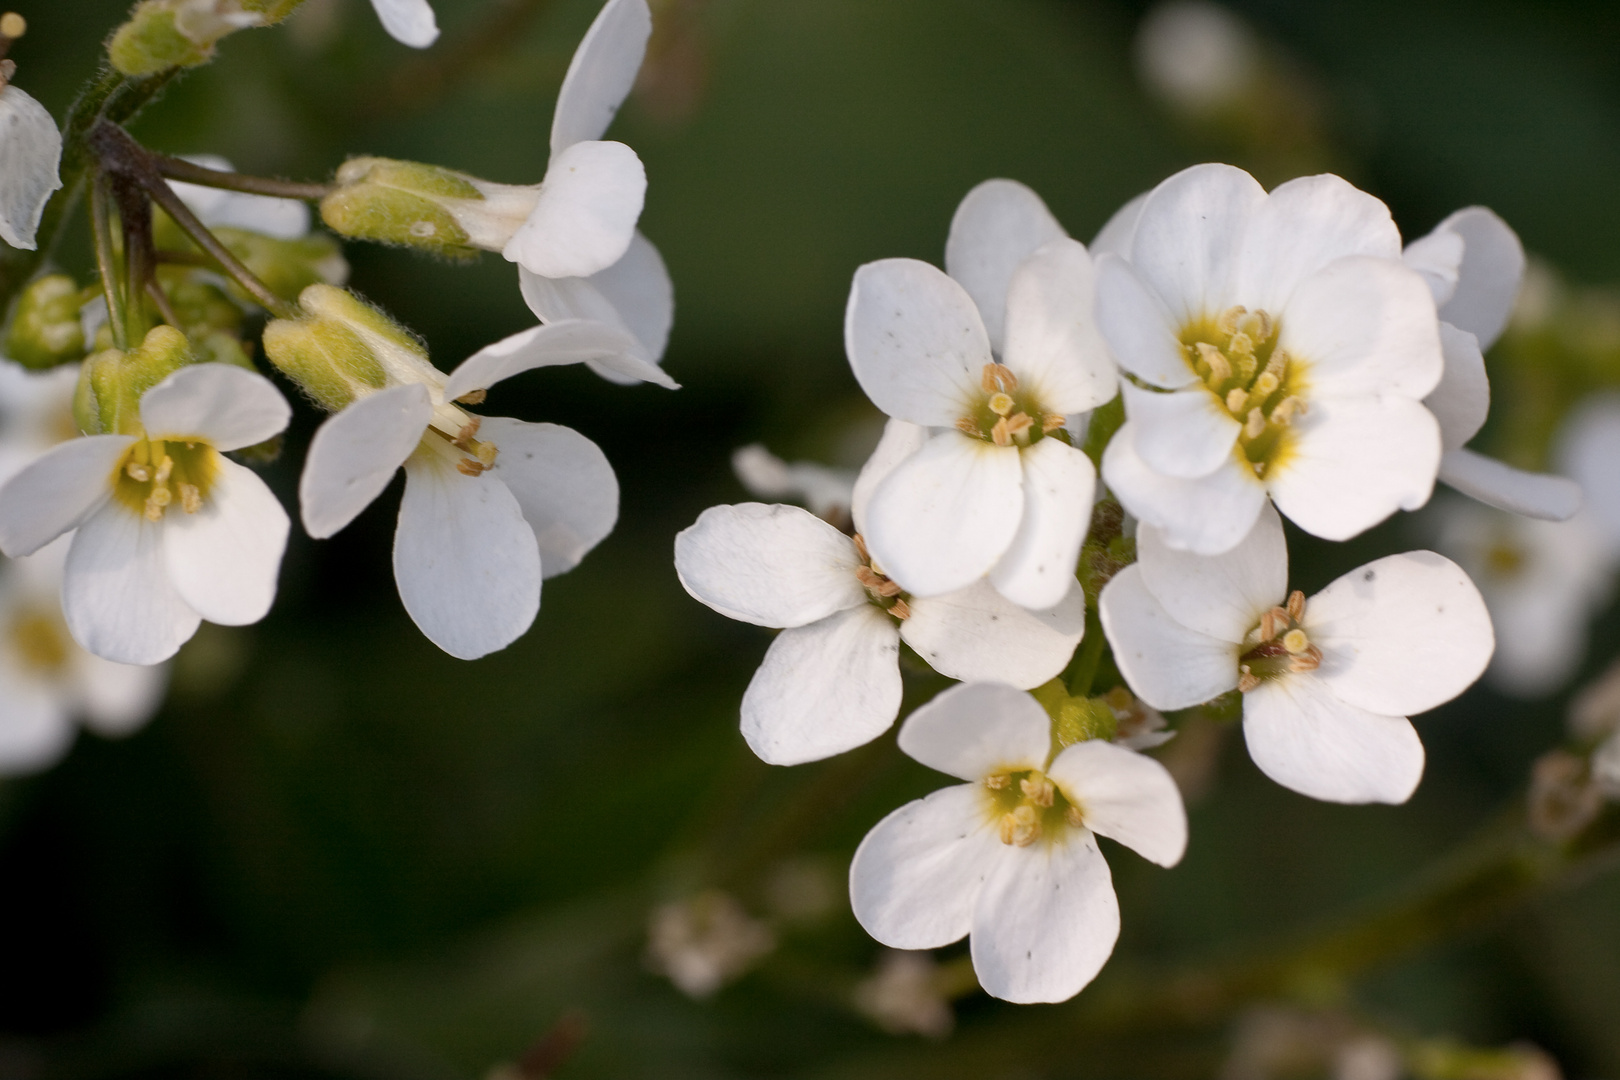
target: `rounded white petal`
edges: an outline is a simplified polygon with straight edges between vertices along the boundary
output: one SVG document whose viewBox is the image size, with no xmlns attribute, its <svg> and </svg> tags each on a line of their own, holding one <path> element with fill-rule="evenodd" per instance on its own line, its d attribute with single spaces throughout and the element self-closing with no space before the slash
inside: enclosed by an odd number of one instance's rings
<svg viewBox="0 0 1620 1080">
<path fill-rule="evenodd" d="M 856 477 L 850 503 L 851 518 L 857 533 L 866 533 L 866 510 L 873 493 L 894 468 L 921 449 L 930 436 L 927 428 L 891 418 L 886 423 L 879 443 Z"/>
<path fill-rule="evenodd" d="M 457 659 L 475 659 L 509 645 L 530 627 L 539 609 L 541 568 L 535 537 L 510 489 L 493 476 L 467 477 L 430 448 L 416 453 L 404 463 L 407 477 L 394 544 L 393 567 L 402 602 L 414 622 L 433 643 Z"/>
<path fill-rule="evenodd" d="M 45 769 L 59 761 L 71 746 L 76 730 L 60 687 L 21 668 L 7 650 L 0 652 L 0 776 L 27 774 Z"/>
<path fill-rule="evenodd" d="M 1388 260 L 1401 259 L 1401 238 L 1385 204 L 1339 177 L 1325 174 L 1295 179 L 1276 187 L 1250 217 L 1238 259 L 1239 295 L 1247 306 L 1276 313 L 1288 306 L 1294 290 L 1307 278 L 1337 259 L 1348 256 L 1370 256 Z"/>
<path fill-rule="evenodd" d="M 836 612 L 865 604 L 867 596 L 854 574 L 861 563 L 850 540 L 831 525 L 800 507 L 777 504 L 748 503 L 707 508 L 694 525 L 676 535 L 675 564 L 680 582 L 694 598 L 728 617 L 768 627 L 797 627 L 820 620 Z"/>
<path fill-rule="evenodd" d="M 1091 410 L 1109 400 L 1118 392 L 1119 374 L 1095 321 L 1094 309 L 1096 272 L 1089 254 L 1080 242 L 1065 238 L 1049 241 L 1021 264 L 1014 275 L 1006 300 L 1006 333 L 1003 359 L 1023 383 L 1030 384 L 1043 408 L 1064 415 Z"/>
<path fill-rule="evenodd" d="M 1164 304 L 1175 326 L 1246 301 L 1235 293 L 1243 255 L 1242 242 L 1250 221 L 1267 199 L 1264 189 L 1246 172 L 1228 165 L 1207 164 L 1190 167 L 1160 183 L 1149 195 L 1138 218 L 1131 250 L 1131 262 L 1144 282 Z M 1128 366 L 1106 322 L 1104 332 L 1122 366 Z M 1107 299 L 1099 296 L 1099 310 L 1107 310 Z"/>
<path fill-rule="evenodd" d="M 1104 452 L 1101 477 L 1133 516 L 1162 530 L 1166 545 L 1213 555 L 1230 549 L 1249 533 L 1266 499 L 1266 490 L 1251 472 L 1233 460 L 1203 478 L 1187 480 L 1168 477 L 1151 469 L 1135 450 L 1136 424 L 1128 420 L 1110 441 Z"/>
<path fill-rule="evenodd" d="M 1421 778 L 1425 761 L 1423 746 L 1410 722 L 1403 717 L 1375 714 L 1340 700 L 1324 682 L 1310 673 L 1298 673 L 1265 682 L 1245 695 L 1243 730 L 1249 753 L 1262 772 L 1281 785 L 1319 800 L 1355 804 L 1378 802 L 1396 804 L 1407 802 Z"/>
<path fill-rule="evenodd" d="M 1062 751 L 1046 771 L 1068 801 L 1080 808 L 1086 829 L 1121 843 L 1158 865 L 1169 867 L 1179 862 L 1186 849 L 1188 832 L 1187 817 L 1179 789 L 1168 771 L 1158 761 L 1107 741 L 1095 739 L 1074 744 Z"/>
<path fill-rule="evenodd" d="M 52 193 L 62 186 L 58 171 L 63 145 L 59 130 L 45 107 L 17 86 L 8 85 L 0 89 L 0 238 L 13 247 L 35 250 L 36 233 L 44 208 Z"/>
<path fill-rule="evenodd" d="M 611 266 L 588 278 L 547 278 L 519 268 L 521 293 L 533 313 L 544 323 L 574 319 L 589 319 L 626 329 L 642 344 L 647 359 L 656 364 L 664 354 L 673 320 L 674 308 L 673 286 L 664 262 L 656 247 L 637 230 L 625 255 Z"/>
<path fill-rule="evenodd" d="M 1116 211 L 1099 231 L 1088 246 L 1093 258 L 1098 259 L 1106 253 L 1129 258 L 1138 219 L 1151 191 L 1138 194 Z"/>
<path fill-rule="evenodd" d="M 866 511 L 867 529 L 863 536 L 880 569 L 913 595 L 939 595 L 959 589 L 986 575 L 1013 543 L 1026 507 L 1019 450 L 1015 446 L 999 447 L 949 429 L 932 437 L 918 452 L 901 462 L 875 490 Z"/>
<path fill-rule="evenodd" d="M 1473 335 L 1442 322 L 1440 328 L 1444 367 L 1441 381 L 1422 403 L 1434 414 L 1440 426 L 1443 447 L 1448 450 L 1462 447 L 1479 431 L 1487 418 L 1490 402 L 1489 382 L 1483 357 Z"/>
<path fill-rule="evenodd" d="M 65 564 L 62 597 L 64 618 L 74 639 L 85 649 L 105 659 L 124 664 L 154 664 L 168 659 L 194 634 L 201 620 L 170 582 L 165 555 L 165 522 L 152 522 L 116 502 L 109 502 L 81 523 L 73 537 Z"/>
<path fill-rule="evenodd" d="M 618 517 L 619 487 L 611 465 L 597 444 L 572 429 L 554 424 L 530 423 L 502 417 L 484 417 L 479 437 L 495 444 L 499 451 L 493 475 L 513 493 L 539 544 L 543 578 L 554 577 L 575 568 L 585 555 L 612 532 Z"/>
<path fill-rule="evenodd" d="M 619 142 L 588 141 L 574 143 L 552 157 L 534 209 L 506 244 L 502 255 L 535 273 L 549 277 L 587 277 L 612 265 L 627 252 L 643 207 L 646 188 L 645 167 L 632 149 Z"/>
<path fill-rule="evenodd" d="M 1268 474 L 1266 485 L 1279 510 L 1307 532 L 1331 540 L 1347 540 L 1384 520 L 1398 509 L 1414 510 L 1428 501 L 1439 466 L 1440 444 L 1438 424 L 1423 406 L 1410 398 L 1347 398 L 1313 402 L 1309 413 L 1294 422 L 1295 439 L 1288 457 Z"/>
<path fill-rule="evenodd" d="M 144 726 L 161 705 L 168 685 L 169 669 L 167 665 L 131 665 L 115 663 L 87 653 L 78 657 L 76 679 L 85 726 L 104 737 L 124 737 Z"/>
<path fill-rule="evenodd" d="M 896 949 L 940 948 L 965 936 L 972 926 L 974 907 L 984 881 L 1007 850 L 994 832 L 985 793 L 977 783 L 944 788 L 891 812 L 866 835 L 853 858 L 850 869 L 850 894 L 853 913 L 863 928 L 876 940 Z"/>
<path fill-rule="evenodd" d="M 860 266 L 855 275 L 846 312 L 845 342 L 852 369 L 863 390 L 878 408 L 893 417 L 928 426 L 949 426 L 968 413 L 980 395 L 982 368 L 993 361 L 989 340 L 975 304 L 963 287 L 932 265 L 911 259 L 888 259 Z"/>
<path fill-rule="evenodd" d="M 1048 611 L 1032 612 L 1006 599 L 985 580 L 953 593 L 910 601 L 911 616 L 900 625 L 901 637 L 937 672 L 960 681 L 1001 681 L 1022 689 L 1031 689 L 1061 674 L 1085 632 L 1084 594 L 1073 588 L 1060 604 Z"/>
<path fill-rule="evenodd" d="M 279 390 L 265 377 L 232 365 L 220 363 L 201 363 L 180 368 L 147 391 L 140 400 L 141 421 L 150 439 L 203 439 L 222 452 L 259 444 L 284 430 L 291 418 L 291 408 Z"/>
<path fill-rule="evenodd" d="M 1501 218 L 1487 208 L 1475 206 L 1456 211 L 1436 227 L 1435 233 L 1449 232 L 1463 237 L 1464 248 L 1455 291 L 1439 312 L 1441 318 L 1462 330 L 1474 334 L 1482 350 L 1491 348 L 1504 329 L 1511 314 L 1525 270 L 1525 256 L 1517 235 Z"/>
<path fill-rule="evenodd" d="M 1053 437 L 1020 451 L 1024 492 L 1023 513 L 1016 536 L 990 573 L 990 581 L 1003 596 L 1024 607 L 1038 611 L 1050 609 L 1063 600 L 1075 585 L 1078 555 L 1089 525 L 1096 480 L 1095 467 L 1083 452 Z"/>
<path fill-rule="evenodd" d="M 895 720 L 901 704 L 902 684 L 898 666 L 899 640 L 893 619 L 873 605 L 861 604 L 812 623 L 783 630 L 773 642 L 745 692 L 741 707 L 741 732 L 748 745 L 765 763 L 792 765 L 834 756 L 869 742 L 887 730 Z"/>
<path fill-rule="evenodd" d="M 1215 395 L 1201 384 L 1170 392 L 1139 388 L 1127 380 L 1121 383 L 1127 415 L 1133 422 L 1134 450 L 1148 467 L 1165 476 L 1181 479 L 1196 479 L 1208 475 L 1231 460 L 1242 426 Z"/>
<path fill-rule="evenodd" d="M 1441 459 L 1438 478 L 1462 493 L 1496 508 L 1544 520 L 1563 521 L 1572 517 L 1581 509 L 1583 502 L 1582 486 L 1562 476 L 1526 472 L 1463 448 L 1446 450 Z"/>
<path fill-rule="evenodd" d="M 415 48 L 425 48 L 433 44 L 439 34 L 433 10 L 428 0 L 372 0 L 375 10 L 387 33 L 399 42 Z"/>
<path fill-rule="evenodd" d="M 574 53 L 557 100 L 551 133 L 551 151 L 553 155 L 577 143 L 601 138 L 636 80 L 652 30 L 650 13 L 646 0 L 608 0 Z"/>
<path fill-rule="evenodd" d="M 1437 308 L 1444 304 L 1455 294 L 1464 252 L 1464 241 L 1458 233 L 1437 230 L 1406 245 L 1402 253 L 1402 261 L 1423 276 L 1434 298 Z"/>
<path fill-rule="evenodd" d="M 461 363 L 448 378 L 442 395 L 448 402 L 531 369 L 542 367 L 589 363 L 600 364 L 627 378 L 652 382 L 673 390 L 679 386 L 663 371 L 645 359 L 640 345 L 628 331 L 606 323 L 588 320 L 570 320 L 533 327 L 486 346 Z"/>
<path fill-rule="evenodd" d="M 26 556 L 77 526 L 111 496 L 113 471 L 136 438 L 124 435 L 97 435 L 71 439 L 48 450 L 18 472 L 0 488 L 0 551 L 11 557 Z"/>
<path fill-rule="evenodd" d="M 1180 625 L 1226 642 L 1239 643 L 1258 625 L 1265 611 L 1286 601 L 1288 578 L 1288 556 L 1282 524 L 1275 510 L 1267 504 L 1261 510 L 1250 533 L 1230 551 L 1216 556 L 1203 556 L 1169 547 L 1158 529 L 1146 525 L 1137 531 L 1138 561 L 1143 584 L 1164 609 Z"/>
<path fill-rule="evenodd" d="M 1198 380 L 1178 337 L 1176 319 L 1151 287 L 1128 262 L 1114 256 L 1102 256 L 1097 263 L 1097 293 L 1095 310 L 1099 330 L 1120 368 L 1153 386 L 1169 389 L 1190 385 Z"/>
<path fill-rule="evenodd" d="M 1384 557 L 1340 577 L 1307 602 L 1304 627 L 1313 644 L 1323 649 L 1323 661 L 1315 676 L 1338 698 L 1371 712 L 1405 716 L 1426 711 L 1457 696 L 1482 675 L 1495 647 L 1492 623 L 1479 591 L 1459 566 L 1434 552 L 1416 551 Z"/>
<path fill-rule="evenodd" d="M 1029 694 L 999 682 L 976 682 L 952 686 L 909 715 L 900 728 L 899 748 L 922 764 L 965 780 L 977 781 L 998 772 L 1044 768 L 1051 748 L 1050 721 L 1044 709 Z"/>
<path fill-rule="evenodd" d="M 1119 911 L 1109 869 L 1091 835 L 1077 831 L 1052 844 L 1038 842 L 1026 848 L 1009 848 L 982 885 L 973 912 L 970 947 L 974 969 L 982 988 L 992 996 L 1017 1003 L 1060 1002 L 1074 996 L 1093 979 L 1111 954 L 1119 932 Z"/>
<path fill-rule="evenodd" d="M 263 619 L 273 603 L 278 573 L 290 526 L 288 516 L 264 482 L 250 470 L 221 456 L 214 465 L 219 470 L 201 508 L 195 514 L 172 508 L 165 516 L 165 557 L 170 581 L 183 601 L 206 620 L 223 625 L 247 625 Z"/>
<path fill-rule="evenodd" d="M 1390 393 L 1421 400 L 1438 386 L 1445 364 L 1432 298 L 1421 277 L 1398 261 L 1356 256 L 1338 260 L 1301 282 L 1281 313 L 1277 347 L 1304 366 L 1308 400 L 1313 409 L 1320 397 Z"/>
<path fill-rule="evenodd" d="M 1167 612 L 1144 583 L 1140 564 L 1133 564 L 1114 577 L 1104 588 L 1099 599 L 1099 616 L 1117 666 L 1135 695 L 1156 709 L 1173 710 L 1199 704 L 1237 687 L 1239 645 L 1184 626 Z"/>
<path fill-rule="evenodd" d="M 408 384 L 386 389 L 360 399 L 326 420 L 312 438 L 299 486 L 301 517 L 308 535 L 318 539 L 330 537 L 347 525 L 384 490 L 394 473 L 418 446 L 433 413 L 428 389 L 420 384 Z"/>
<path fill-rule="evenodd" d="M 945 271 L 963 287 L 976 303 L 993 348 L 1000 352 L 1006 339 L 1006 313 L 1009 303 L 1009 290 L 1018 266 L 1044 244 L 1067 235 L 1040 197 L 1026 185 L 1009 179 L 994 179 L 981 182 L 964 197 L 953 216 L 945 251 Z"/>
</svg>

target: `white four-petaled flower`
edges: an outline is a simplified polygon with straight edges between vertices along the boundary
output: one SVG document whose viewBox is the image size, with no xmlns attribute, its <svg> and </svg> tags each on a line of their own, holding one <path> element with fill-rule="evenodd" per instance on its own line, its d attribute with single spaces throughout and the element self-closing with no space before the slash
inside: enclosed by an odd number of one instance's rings
<svg viewBox="0 0 1620 1080">
<path fill-rule="evenodd" d="M 1190 707 L 1237 688 L 1243 692 L 1244 737 L 1256 765 L 1276 782 L 1314 798 L 1345 803 L 1405 802 L 1421 778 L 1426 755 L 1408 716 L 1426 711 L 1462 693 L 1485 669 L 1494 647 L 1492 626 L 1481 596 L 1458 565 L 1425 550 L 1388 556 L 1344 575 L 1310 599 L 1287 591 L 1288 560 L 1281 523 L 1275 511 L 1265 506 L 1247 537 L 1230 551 L 1212 558 L 1174 549 L 1160 530 L 1144 525 L 1137 534 L 1139 560 L 1111 580 L 1100 597 L 1100 614 L 1116 663 L 1133 691 L 1152 706 L 1167 710 Z"/>
<path fill-rule="evenodd" d="M 925 765 L 967 781 L 901 807 L 872 829 L 855 854 L 849 875 L 853 911 L 864 928 L 878 941 L 898 949 L 938 948 L 969 934 L 974 971 L 987 993 L 1014 1002 L 1055 1002 L 1070 998 L 1091 981 L 1112 952 L 1120 926 L 1117 899 L 1095 835 L 1107 836 L 1162 866 L 1175 866 L 1186 848 L 1187 824 L 1180 794 L 1165 768 L 1150 758 L 1104 741 L 1085 741 L 1060 749 L 1052 744 L 1049 717 L 1030 695 L 996 683 L 968 683 L 946 691 L 907 718 L 898 736 L 901 749 Z"/>
</svg>

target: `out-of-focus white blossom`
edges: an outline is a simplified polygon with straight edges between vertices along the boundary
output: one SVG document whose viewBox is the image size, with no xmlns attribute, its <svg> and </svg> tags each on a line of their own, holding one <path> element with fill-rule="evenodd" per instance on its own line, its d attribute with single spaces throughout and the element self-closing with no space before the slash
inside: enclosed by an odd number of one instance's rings
<svg viewBox="0 0 1620 1080">
<path fill-rule="evenodd" d="M 752 917 L 733 896 L 716 888 L 655 908 L 649 920 L 647 962 L 652 969 L 668 977 L 679 990 L 693 998 L 706 998 L 742 975 L 776 947 L 775 937 L 768 925 Z"/>
<path fill-rule="evenodd" d="M 742 484 L 751 494 L 764 498 L 801 502 L 816 516 L 829 521 L 849 516 L 857 473 L 853 470 L 839 469 L 808 461 L 787 462 L 773 454 L 762 445 L 756 443 L 739 448 L 732 455 L 733 470 Z"/>
<path fill-rule="evenodd" d="M 897 1035 L 918 1035 L 938 1039 L 948 1036 L 954 1027 L 954 1015 L 950 1002 L 939 988 L 939 967 L 927 952 L 888 950 L 880 957 L 875 971 L 855 986 L 854 1002 L 857 1009 L 884 1031 Z"/>
<path fill-rule="evenodd" d="M 1252 30 L 1229 9 L 1207 0 L 1170 0 L 1151 9 L 1137 30 L 1134 48 L 1138 72 L 1147 86 L 1181 111 L 1194 114 L 1216 111 L 1239 101 L 1253 88 L 1260 71 L 1261 49 Z"/>
</svg>

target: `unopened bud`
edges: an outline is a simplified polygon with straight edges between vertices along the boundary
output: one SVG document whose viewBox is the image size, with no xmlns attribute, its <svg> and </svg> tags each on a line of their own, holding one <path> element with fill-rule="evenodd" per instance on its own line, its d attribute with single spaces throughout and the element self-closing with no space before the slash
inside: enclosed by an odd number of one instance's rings
<svg viewBox="0 0 1620 1080">
<path fill-rule="evenodd" d="M 332 411 L 339 411 L 358 397 L 396 382 L 423 382 L 443 378 L 429 364 L 425 351 L 412 336 L 383 313 L 342 289 L 326 285 L 311 285 L 299 295 L 302 318 L 273 320 L 265 329 L 263 337 L 266 354 L 276 367 L 295 381 L 319 404 Z"/>
<path fill-rule="evenodd" d="M 131 76 L 151 75 L 174 67 L 196 66 L 210 59 L 213 51 L 212 43 L 200 44 L 185 35 L 177 24 L 177 5 L 170 0 L 142 0 L 133 10 L 129 20 L 117 29 L 108 44 L 108 57 L 114 67 L 123 74 Z"/>
<path fill-rule="evenodd" d="M 347 280 L 349 268 L 338 243 L 331 237 L 318 233 L 295 239 L 280 239 L 234 227 L 216 227 L 213 232 L 249 270 L 277 295 L 293 301 L 309 286 L 318 284 L 341 285 Z M 233 281 L 230 285 L 231 292 L 245 303 L 255 303 L 254 298 Z"/>
<path fill-rule="evenodd" d="M 87 358 L 82 368 L 74 404 L 75 418 L 86 433 L 139 434 L 143 431 L 139 411 L 140 399 L 148 390 L 174 371 L 197 361 L 186 337 L 172 326 L 160 325 L 149 331 L 139 347 L 126 353 L 115 349 L 102 351 Z"/>
<path fill-rule="evenodd" d="M 342 236 L 422 249 L 450 258 L 468 258 L 480 250 L 501 251 L 533 210 L 539 195 L 539 187 L 495 184 L 438 166 L 363 156 L 346 162 L 336 173 L 337 190 L 323 200 L 320 211 L 326 224 Z"/>
<path fill-rule="evenodd" d="M 6 355 L 26 367 L 39 370 L 80 359 L 86 352 L 83 326 L 80 317 L 81 295 L 73 280 L 65 275 L 49 275 L 31 283 L 20 296 L 5 342 Z"/>
<path fill-rule="evenodd" d="M 1030 692 L 1051 717 L 1053 738 L 1061 748 L 1092 739 L 1112 739 L 1117 732 L 1118 721 L 1115 712 L 1103 698 L 1074 697 L 1069 694 L 1061 679 L 1054 679 Z"/>
<path fill-rule="evenodd" d="M 180 324 L 194 339 L 201 333 L 220 331 L 234 336 L 239 334 L 244 320 L 241 308 L 217 285 L 193 271 L 165 267 L 159 271 L 161 285 Z"/>
</svg>

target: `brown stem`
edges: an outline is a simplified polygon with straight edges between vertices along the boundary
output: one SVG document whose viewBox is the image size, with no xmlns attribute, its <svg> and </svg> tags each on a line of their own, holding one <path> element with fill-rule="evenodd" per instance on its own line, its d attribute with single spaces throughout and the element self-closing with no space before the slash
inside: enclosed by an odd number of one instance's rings
<svg viewBox="0 0 1620 1080">
<path fill-rule="evenodd" d="M 177 329 L 185 330 L 166 292 L 154 277 L 149 277 L 146 282 L 145 287 L 146 294 L 153 302 L 166 323 Z"/>
<path fill-rule="evenodd" d="M 153 153 L 151 159 L 159 174 L 167 178 L 211 187 L 268 196 L 318 202 L 335 190 L 335 185 L 296 182 L 254 176 L 231 171 L 217 170 L 175 157 Z"/>
</svg>

